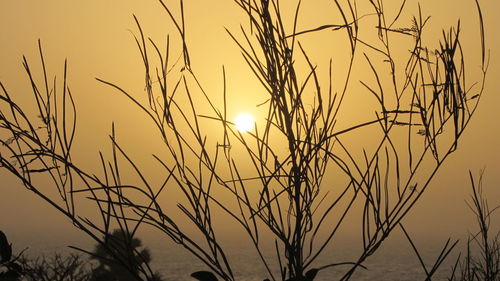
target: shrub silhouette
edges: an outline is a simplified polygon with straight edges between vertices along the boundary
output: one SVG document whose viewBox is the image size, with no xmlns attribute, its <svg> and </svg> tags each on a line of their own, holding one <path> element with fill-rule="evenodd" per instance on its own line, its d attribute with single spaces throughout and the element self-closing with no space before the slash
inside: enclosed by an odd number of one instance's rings
<svg viewBox="0 0 500 281">
<path fill-rule="evenodd" d="M 20 262 L 24 270 L 23 281 L 90 281 L 92 272 L 90 263 L 80 255 L 73 253 L 66 255 L 56 253 L 49 256 L 42 256 L 34 258 L 24 258 L 20 260 Z"/>
<path fill-rule="evenodd" d="M 15 281 L 19 279 L 22 275 L 24 271 L 22 267 L 17 260 L 20 257 L 14 257 L 12 251 L 12 245 L 9 243 L 7 238 L 3 231 L 0 231 L 0 281 Z"/>
<path fill-rule="evenodd" d="M 25 281 L 89 281 L 91 276 L 91 272 L 87 263 L 83 262 L 80 255 L 74 254 L 67 256 L 63 256 L 57 253 L 50 257 L 43 256 L 35 259 L 29 259 L 23 256 L 24 251 L 14 257 L 12 251 L 12 246 L 8 241 L 6 235 L 0 230 L 0 281 L 16 281 L 20 280 Z"/>
<path fill-rule="evenodd" d="M 145 248 L 141 248 L 142 244 L 141 240 L 133 236 L 125 230 L 120 229 L 116 229 L 104 238 L 104 244 L 97 244 L 94 250 L 91 254 L 91 259 L 96 260 L 99 265 L 92 271 L 92 281 L 129 281 L 138 280 L 139 270 L 142 265 L 151 262 L 151 256 L 149 250 Z M 157 273 L 151 279 L 160 281 L 161 279 Z"/>
</svg>

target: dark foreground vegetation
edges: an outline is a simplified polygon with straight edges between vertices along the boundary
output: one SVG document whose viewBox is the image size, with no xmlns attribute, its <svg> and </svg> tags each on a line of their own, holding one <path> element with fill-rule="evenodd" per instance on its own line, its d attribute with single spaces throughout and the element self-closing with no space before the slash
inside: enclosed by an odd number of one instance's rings
<svg viewBox="0 0 500 281">
<path fill-rule="evenodd" d="M 117 250 L 123 255 L 130 257 L 128 266 L 134 271 L 141 265 L 136 253 L 140 253 L 149 263 L 151 256 L 146 248 L 138 249 L 143 245 L 139 239 L 133 238 L 119 230 L 115 230 L 109 239 L 112 251 L 108 251 L 103 245 L 97 244 L 93 252 L 88 252 L 89 259 L 77 253 L 63 254 L 55 254 L 51 256 L 43 256 L 29 259 L 25 257 L 24 251 L 16 255 L 12 254 L 12 247 L 4 233 L 0 231 L 0 281 L 130 281 L 137 280 L 123 264 L 117 262 L 113 257 Z M 500 281 L 500 232 L 492 233 L 490 228 L 499 226 L 490 224 L 495 218 L 493 214 L 500 206 L 490 209 L 482 187 L 482 177 L 476 182 L 470 173 L 472 195 L 468 204 L 476 219 L 476 229 L 470 236 L 465 244 L 465 248 L 458 256 L 449 276 L 448 281 Z M 408 237 L 426 275 L 424 281 L 431 280 L 438 269 L 443 269 L 441 265 L 458 241 L 449 248 L 445 247 L 431 268 L 425 265 L 425 262 L 409 237 Z M 208 271 L 199 271 L 191 274 L 192 277 L 201 281 L 214 281 L 218 280 L 214 274 Z M 304 281 L 313 281 L 318 269 L 313 269 L 305 274 Z M 155 281 L 165 280 L 159 274 L 155 274 Z"/>
<path fill-rule="evenodd" d="M 137 238 L 132 238 L 129 233 L 125 233 L 120 230 L 114 230 L 107 239 L 108 243 L 106 246 L 100 244 L 96 245 L 93 252 L 88 252 L 85 257 L 79 254 L 72 252 L 63 254 L 57 253 L 51 256 L 42 256 L 34 258 L 28 258 L 24 251 L 16 255 L 12 255 L 12 246 L 8 241 L 4 233 L 0 231 L 0 247 L 1 251 L 0 276 L 0 280 L 5 281 L 16 281 L 20 280 L 29 281 L 132 281 L 137 280 L 134 276 L 142 262 L 137 255 L 141 255 L 148 263 L 151 260 L 149 250 L 141 247 L 143 243 Z M 130 257 L 126 266 L 116 261 L 117 260 L 113 257 L 117 255 Z M 162 280 L 158 273 L 153 280 L 158 281 Z"/>
</svg>

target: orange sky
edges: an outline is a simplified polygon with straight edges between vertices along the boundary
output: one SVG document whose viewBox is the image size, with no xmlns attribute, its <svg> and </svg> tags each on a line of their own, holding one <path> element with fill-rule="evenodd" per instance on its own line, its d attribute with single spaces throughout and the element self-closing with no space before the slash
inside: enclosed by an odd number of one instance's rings
<svg viewBox="0 0 500 281">
<path fill-rule="evenodd" d="M 94 81 L 95 77 L 113 81 L 133 91 L 142 91 L 143 74 L 141 62 L 130 30 L 136 30 L 131 13 L 136 14 L 148 35 L 161 43 L 171 26 L 156 1 L 110 0 L 65 1 L 61 0 L 39 1 L 0 1 L 0 80 L 13 92 L 17 89 L 16 95 L 22 95 L 27 83 L 21 64 L 21 57 L 23 53 L 34 63 L 37 58 L 37 40 L 41 38 L 50 68 L 60 70 L 64 59 L 68 57 L 70 68 L 70 85 L 78 102 L 80 130 L 78 134 L 80 152 L 90 156 L 81 160 L 88 168 L 98 161 L 97 152 L 101 143 L 106 143 L 112 119 L 117 121 L 117 128 L 126 144 L 138 147 L 155 144 L 154 135 L 150 133 L 150 127 L 139 125 L 143 117 L 138 111 L 130 111 L 129 103 L 110 89 Z M 476 173 L 486 167 L 484 184 L 492 206 L 500 204 L 500 128 L 498 121 L 500 62 L 500 39 L 496 29 L 500 24 L 500 2 L 495 0 L 481 0 L 485 20 L 487 47 L 491 52 L 491 61 L 484 95 L 478 112 L 462 140 L 459 149 L 442 168 L 429 190 L 407 219 L 408 227 L 423 236 L 461 235 L 472 228 L 472 218 L 463 201 L 469 197 L 468 169 Z M 239 51 L 226 34 L 223 26 L 237 32 L 241 14 L 231 1 L 187 1 L 186 7 L 188 35 L 194 69 L 209 92 L 220 93 L 222 88 L 221 67 L 225 65 L 228 75 L 228 85 L 233 92 L 238 93 L 238 98 L 230 101 L 231 115 L 243 111 L 255 111 L 254 105 L 261 101 L 252 94 L 261 90 L 245 67 Z M 24 190 L 7 175 L 0 170 L 0 228 L 22 243 L 42 243 L 46 240 L 58 241 L 63 245 L 73 243 L 70 235 L 77 235 L 68 222 L 43 202 Z M 474 48 L 478 33 L 475 5 L 473 0 L 421 0 L 421 5 L 425 14 L 431 15 L 431 25 L 439 36 L 441 27 L 447 27 L 461 17 L 464 30 L 464 47 Z M 300 27 L 307 28 L 325 24 L 338 23 L 331 16 L 331 1 L 323 0 L 316 5 L 327 8 L 316 9 L 315 4 L 304 4 L 304 19 Z M 314 60 L 320 65 L 332 56 L 329 41 L 303 40 L 316 56 Z M 468 65 L 472 77 L 480 68 L 477 53 Z M 408 1 L 409 14 L 415 11 L 416 1 Z M 152 140 L 138 140 L 138 136 L 151 136 Z M 135 132 L 126 129 L 137 124 Z"/>
</svg>

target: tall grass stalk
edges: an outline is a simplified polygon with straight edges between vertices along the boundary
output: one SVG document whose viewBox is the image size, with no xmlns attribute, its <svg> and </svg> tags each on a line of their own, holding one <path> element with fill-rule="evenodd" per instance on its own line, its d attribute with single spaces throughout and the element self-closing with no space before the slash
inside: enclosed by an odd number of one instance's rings
<svg viewBox="0 0 500 281">
<path fill-rule="evenodd" d="M 486 197 L 483 193 L 482 182 L 483 178 L 483 174 L 481 173 L 479 180 L 475 181 L 471 172 L 469 172 L 472 190 L 471 200 L 468 204 L 476 219 L 478 230 L 469 236 L 466 251 L 464 257 L 459 256 L 457 260 L 451 276 L 448 280 L 467 281 L 477 281 L 481 280 L 488 281 L 496 281 L 500 280 L 500 231 L 495 234 L 491 232 L 491 220 L 494 212 L 500 208 L 500 206 L 493 208 L 489 207 Z"/>
</svg>

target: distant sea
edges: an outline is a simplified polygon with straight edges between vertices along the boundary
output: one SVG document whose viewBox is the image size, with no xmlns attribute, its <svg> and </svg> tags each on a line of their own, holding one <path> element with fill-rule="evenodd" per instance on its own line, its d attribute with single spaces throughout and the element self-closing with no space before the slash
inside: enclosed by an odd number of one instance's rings
<svg viewBox="0 0 500 281">
<path fill-rule="evenodd" d="M 386 245 L 382 247 L 364 263 L 368 270 L 359 268 L 350 281 L 425 281 L 425 274 L 416 257 L 408 244 L 401 241 L 397 242 L 388 241 Z M 193 272 L 207 269 L 207 267 L 182 248 L 176 245 L 168 245 L 149 239 L 142 239 L 145 245 L 151 251 L 152 257 L 151 265 L 154 270 L 160 272 L 164 281 L 196 281 L 189 276 Z M 248 245 L 243 244 L 229 247 L 228 252 L 237 281 L 261 281 L 270 277 L 262 264 L 255 254 L 255 250 Z M 323 253 L 313 267 L 334 263 L 352 261 L 359 252 L 359 246 L 355 244 L 345 243 Z M 429 268 L 438 256 L 443 245 L 438 243 L 429 243 L 421 247 L 421 253 Z M 331 281 L 339 279 L 348 267 L 343 266 L 328 268 L 320 272 L 314 281 Z M 28 255 L 50 254 L 54 252 L 67 252 L 68 248 L 58 245 L 43 244 L 45 245 L 32 245 L 28 251 Z M 434 276 L 432 280 L 439 281 L 448 280 L 451 271 L 451 267 L 454 262 L 458 251 L 458 247 Z M 87 246 L 79 245 L 88 250 L 92 250 L 92 243 Z M 278 278 L 279 273 L 275 272 Z"/>
<path fill-rule="evenodd" d="M 411 252 L 407 245 L 390 245 L 381 249 L 364 264 L 369 270 L 359 268 L 350 281 L 425 281 L 425 274 L 415 254 Z M 185 251 L 173 251 L 163 250 L 159 247 L 151 248 L 153 256 L 152 266 L 161 273 L 165 281 L 195 281 L 189 276 L 192 272 L 208 269 L 204 265 Z M 249 247 L 241 246 L 231 252 L 231 262 L 237 280 L 246 281 L 261 281 L 270 277 L 261 262 L 254 254 L 255 250 Z M 314 265 L 319 266 L 328 264 L 349 261 L 348 257 L 353 257 L 359 252 L 354 245 L 346 245 L 333 253 L 326 252 Z M 315 281 L 328 281 L 339 280 L 349 266 L 340 266 L 328 268 L 319 272 Z M 456 255 L 451 255 L 447 261 L 441 266 L 439 271 L 431 279 L 437 281 L 448 280 Z M 442 245 L 436 244 L 436 248 L 430 245 L 423 248 L 421 252 L 429 269 L 439 254 Z M 280 276 L 277 271 L 275 277 Z"/>
</svg>

